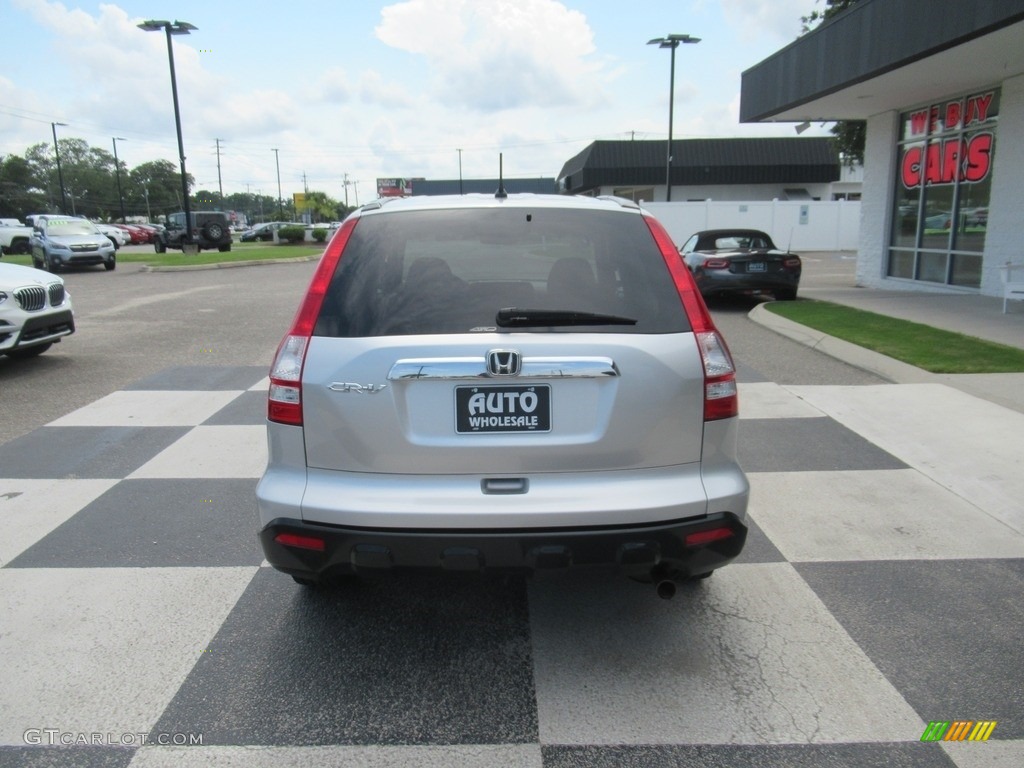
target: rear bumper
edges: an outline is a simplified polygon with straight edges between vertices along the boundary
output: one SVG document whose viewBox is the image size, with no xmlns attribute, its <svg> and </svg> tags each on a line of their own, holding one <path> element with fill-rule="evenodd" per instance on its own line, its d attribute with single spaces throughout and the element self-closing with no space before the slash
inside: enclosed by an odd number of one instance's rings
<svg viewBox="0 0 1024 768">
<path fill-rule="evenodd" d="M 777 289 L 795 289 L 799 287 L 800 270 L 774 273 L 737 274 L 716 270 L 700 273 L 695 276 L 699 291 L 704 296 L 710 296 L 737 293 L 747 294 L 770 293 Z"/>
<path fill-rule="evenodd" d="M 320 580 L 343 574 L 371 575 L 400 570 L 437 570 L 454 572 L 535 574 L 584 567 L 613 569 L 637 578 L 682 580 L 705 574 L 735 559 L 744 547 L 747 529 L 739 517 L 729 511 L 691 519 L 650 524 L 581 529 L 439 531 L 433 530 L 385 530 L 322 525 L 285 518 L 274 519 L 260 531 L 259 538 L 268 563 L 279 570 L 305 579 Z M 704 542 L 693 534 L 707 534 L 716 530 L 721 537 Z"/>
</svg>

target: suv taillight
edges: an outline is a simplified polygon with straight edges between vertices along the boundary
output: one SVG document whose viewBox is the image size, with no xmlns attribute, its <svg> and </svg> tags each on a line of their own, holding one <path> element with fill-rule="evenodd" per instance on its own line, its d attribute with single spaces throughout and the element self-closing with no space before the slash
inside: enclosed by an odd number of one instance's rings
<svg viewBox="0 0 1024 768">
<path fill-rule="evenodd" d="M 322 257 L 288 333 L 279 345 L 270 374 L 270 385 L 268 395 L 268 421 L 302 427 L 303 419 L 301 390 L 302 386 L 302 372 L 312 332 L 326 292 L 346 244 L 358 219 L 349 219 L 335 234 Z"/>
<path fill-rule="evenodd" d="M 704 420 L 708 421 L 738 416 L 738 395 L 734 364 L 725 341 L 718 332 L 688 269 L 684 265 L 675 246 L 664 227 L 654 217 L 644 216 L 645 220 L 664 258 L 687 315 L 700 351 L 704 372 Z"/>
</svg>

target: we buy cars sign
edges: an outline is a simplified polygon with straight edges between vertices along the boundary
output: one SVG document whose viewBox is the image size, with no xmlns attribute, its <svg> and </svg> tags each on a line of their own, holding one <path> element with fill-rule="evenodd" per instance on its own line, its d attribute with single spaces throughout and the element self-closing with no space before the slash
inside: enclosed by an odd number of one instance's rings
<svg viewBox="0 0 1024 768">
<path fill-rule="evenodd" d="M 901 164 L 901 180 L 905 188 L 950 184 L 958 181 L 962 183 L 975 183 L 985 180 L 991 171 L 994 134 L 990 131 L 980 130 L 976 133 L 932 140 L 926 143 L 908 146 L 904 152 Z M 988 122 L 994 95 L 992 91 L 940 104 L 910 114 L 910 136 L 926 138 L 936 133 L 962 129 Z"/>
</svg>

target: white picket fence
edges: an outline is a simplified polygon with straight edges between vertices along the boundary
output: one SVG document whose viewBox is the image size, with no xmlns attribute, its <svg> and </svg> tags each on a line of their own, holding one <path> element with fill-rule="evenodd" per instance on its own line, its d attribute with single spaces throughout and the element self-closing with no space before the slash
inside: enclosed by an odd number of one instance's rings
<svg viewBox="0 0 1024 768">
<path fill-rule="evenodd" d="M 641 205 L 656 216 L 666 228 L 678 247 L 694 232 L 707 229 L 732 228 L 758 229 L 767 232 L 779 248 L 797 251 L 857 251 L 858 245 L 861 205 L 859 201 L 759 201 L 745 202 L 708 200 L 701 202 L 646 202 Z"/>
</svg>

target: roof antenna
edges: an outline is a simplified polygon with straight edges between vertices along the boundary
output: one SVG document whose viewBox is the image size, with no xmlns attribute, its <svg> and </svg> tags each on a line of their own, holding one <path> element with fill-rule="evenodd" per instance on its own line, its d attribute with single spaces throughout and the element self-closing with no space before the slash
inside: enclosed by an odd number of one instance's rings
<svg viewBox="0 0 1024 768">
<path fill-rule="evenodd" d="M 499 152 L 499 186 L 495 194 L 495 199 L 503 199 L 509 197 L 504 187 L 503 178 L 503 154 Z"/>
</svg>

